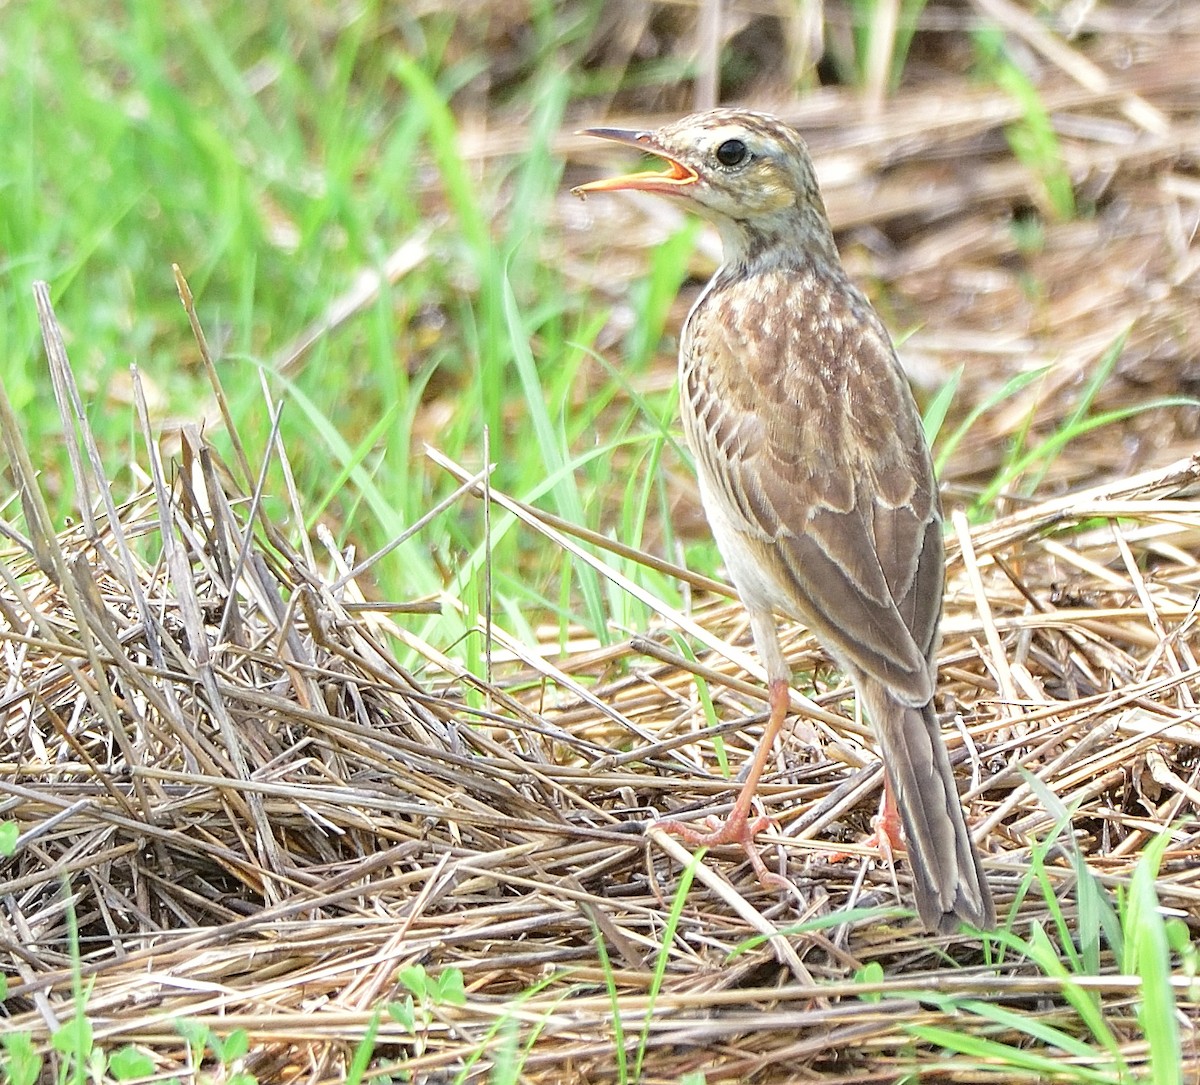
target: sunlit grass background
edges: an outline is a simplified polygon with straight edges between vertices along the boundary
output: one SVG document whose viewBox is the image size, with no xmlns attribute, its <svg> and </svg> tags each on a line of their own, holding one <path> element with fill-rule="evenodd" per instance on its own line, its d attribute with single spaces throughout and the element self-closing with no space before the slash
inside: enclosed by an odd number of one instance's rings
<svg viewBox="0 0 1200 1085">
<path fill-rule="evenodd" d="M 240 435 L 256 465 L 269 458 L 266 390 L 284 404 L 280 428 L 307 514 L 364 555 L 400 534 L 453 485 L 421 456 L 425 440 L 461 462 L 481 464 L 486 431 L 497 487 L 638 543 L 648 509 L 669 532 L 664 484 L 654 467 L 672 433 L 670 388 L 627 394 L 658 352 L 667 311 L 687 270 L 694 229 L 684 227 L 634 285 L 622 364 L 597 379 L 596 342 L 612 303 L 565 273 L 563 242 L 546 209 L 559 191 L 564 159 L 552 144 L 563 124 L 589 117 L 624 79 L 649 85 L 648 96 L 670 95 L 687 72 L 680 64 L 628 70 L 583 63 L 604 5 L 532 5 L 525 19 L 504 23 L 483 6 L 406 13 L 406 5 L 202 4 L 113 6 L 98 17 L 88 5 L 33 3 L 3 9 L 0 125 L 9 142 L 0 164 L 0 240 L 7 268 L 0 285 L 0 358 L 5 382 L 66 510 L 72 486 L 41 350 L 30 291 L 34 279 L 48 279 L 104 453 L 117 478 L 133 457 L 129 366 L 135 363 L 163 428 L 218 422 L 214 402 L 177 296 L 170 266 L 178 264 L 196 297 Z M 469 607 L 479 595 L 483 522 L 456 508 L 376 566 L 380 595 L 403 600 L 450 590 Z M 520 631 L 525 611 L 566 614 L 566 599 L 583 598 L 586 623 L 601 637 L 606 628 L 595 579 L 560 567 L 561 555 L 527 553 L 500 522 L 489 540 L 498 620 Z M 295 360 L 287 347 L 360 278 L 408 243 L 418 253 L 414 268 Z M 447 643 L 474 622 L 472 613 L 429 620 Z M 594 494 L 601 489 L 620 493 L 601 524 Z M 507 134 L 508 146 L 480 154 L 489 130 Z M 276 473 L 266 493 L 284 492 Z"/>
<path fill-rule="evenodd" d="M 603 207 L 592 211 L 597 247 L 582 252 L 552 207 L 563 198 L 564 132 L 611 114 L 689 109 L 708 60 L 695 21 L 666 4 L 648 17 L 637 5 L 533 3 L 516 11 L 498 5 L 253 3 L 89 6 L 35 1 L 0 8 L 0 127 L 8 142 L 0 163 L 0 371 L 64 515 L 73 490 L 30 300 L 33 280 L 48 280 L 110 471 L 133 490 L 139 481 L 120 472 L 134 460 L 130 367 L 135 364 L 165 434 L 190 423 L 220 429 L 214 400 L 175 290 L 173 263 L 190 284 L 253 468 L 267 467 L 266 501 L 279 513 L 286 489 L 268 445 L 270 402 L 282 402 L 280 436 L 295 472 L 308 532 L 320 521 L 361 559 L 403 533 L 455 484 L 422 455 L 425 441 L 475 470 L 489 453 L 493 487 L 711 574 L 716 557 L 693 513 L 679 539 L 672 514 L 681 462 L 671 385 L 679 287 L 697 275 L 697 225 L 669 218 L 639 269 L 612 274 L 603 264 Z M 547 619 L 603 639 L 645 620 L 636 602 L 498 518 L 485 541 L 481 508 L 459 503 L 376 564 L 372 572 L 381 598 L 403 600 L 448 594 L 457 604 L 416 623 L 420 634 L 474 658 L 476 614 L 490 592 L 496 622 L 527 639 Z M 793 18 L 747 17 L 721 51 L 722 92 L 730 101 L 803 95 L 823 81 L 856 84 L 868 98 L 901 85 L 922 3 L 901 4 L 899 25 L 865 3 L 800 6 Z M 1056 139 L 1034 89 L 1005 51 L 1005 34 L 963 14 L 960 24 L 977 29 L 918 62 L 957 65 L 1024 98 L 1007 138 L 1032 173 L 1045 177 L 1048 218 L 1075 214 Z M 333 305 L 399 252 L 406 268 L 334 328 L 320 330 Z M 627 571 L 676 603 L 676 582 L 637 565 Z M 954 378 L 923 394 L 940 418 L 955 391 Z M 977 510 L 1014 480 L 1000 470 Z"/>
</svg>

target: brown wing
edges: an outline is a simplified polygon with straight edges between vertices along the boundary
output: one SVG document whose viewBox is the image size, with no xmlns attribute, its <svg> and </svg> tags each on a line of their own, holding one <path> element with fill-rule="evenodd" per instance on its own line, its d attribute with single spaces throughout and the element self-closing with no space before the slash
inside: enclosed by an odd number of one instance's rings
<svg viewBox="0 0 1200 1085">
<path fill-rule="evenodd" d="M 684 402 L 685 425 L 710 496 L 742 537 L 747 554 L 786 591 L 787 598 L 746 602 L 794 613 L 808 624 L 844 667 L 876 677 L 904 701 L 920 707 L 933 695 L 929 661 L 934 650 L 942 595 L 943 559 L 940 516 L 930 459 L 915 406 L 887 335 L 864 299 L 842 281 L 832 290 L 819 278 L 809 281 L 779 272 L 758 286 L 753 299 L 736 298 L 737 283 L 708 295 L 689 321 Z"/>
</svg>

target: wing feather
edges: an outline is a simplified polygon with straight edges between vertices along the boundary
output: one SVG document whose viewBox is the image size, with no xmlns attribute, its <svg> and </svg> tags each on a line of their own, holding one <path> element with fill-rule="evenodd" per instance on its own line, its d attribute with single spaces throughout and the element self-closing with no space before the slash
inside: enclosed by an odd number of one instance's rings
<svg viewBox="0 0 1200 1085">
<path fill-rule="evenodd" d="M 794 281 L 764 288 L 764 295 L 793 299 L 782 313 L 769 314 L 748 304 L 724 305 L 717 289 L 693 311 L 684 345 L 683 421 L 709 501 L 719 502 L 718 514 L 740 538 L 742 555 L 724 553 L 730 572 L 749 606 L 792 614 L 810 626 L 844 668 L 879 679 L 905 702 L 920 707 L 932 697 L 931 668 L 942 598 L 943 554 L 940 511 L 930 459 L 912 396 L 886 333 L 861 295 L 843 290 L 823 292 L 822 311 L 813 313 L 811 285 Z M 774 585 L 776 598 L 761 598 L 764 582 Z M 847 312 L 830 311 L 830 304 L 843 304 Z"/>
</svg>

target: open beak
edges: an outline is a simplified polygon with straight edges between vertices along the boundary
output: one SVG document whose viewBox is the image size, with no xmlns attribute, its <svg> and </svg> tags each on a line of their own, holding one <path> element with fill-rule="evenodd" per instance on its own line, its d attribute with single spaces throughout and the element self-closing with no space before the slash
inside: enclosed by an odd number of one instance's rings
<svg viewBox="0 0 1200 1085">
<path fill-rule="evenodd" d="M 698 179 L 696 171 L 673 158 L 657 142 L 652 132 L 609 128 L 589 128 L 579 133 L 627 145 L 657 156 L 666 162 L 667 168 L 661 171 L 643 171 L 589 182 L 573 188 L 570 192 L 582 198 L 593 192 L 631 190 L 665 193 L 677 192 L 681 188 L 695 183 Z"/>
</svg>

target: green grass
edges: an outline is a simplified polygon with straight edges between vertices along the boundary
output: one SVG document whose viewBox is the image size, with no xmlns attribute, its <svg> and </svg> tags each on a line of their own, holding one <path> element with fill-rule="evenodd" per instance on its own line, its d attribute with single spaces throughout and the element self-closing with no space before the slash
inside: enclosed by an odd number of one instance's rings
<svg viewBox="0 0 1200 1085">
<path fill-rule="evenodd" d="M 981 77 L 1005 90 L 1019 107 L 1022 115 L 1006 129 L 1006 136 L 1014 156 L 1030 169 L 1040 181 L 1044 205 L 1053 219 L 1066 222 L 1075 217 L 1078 210 L 1071 176 L 1054 125 L 1037 88 L 1023 69 L 1009 54 L 1009 47 L 1003 32 L 997 28 L 985 27 L 975 31 L 973 35 L 978 70 Z"/>
<path fill-rule="evenodd" d="M 1005 980 L 997 980 L 998 1001 L 928 991 L 896 992 L 894 997 L 913 997 L 945 1014 L 948 1024 L 914 1024 L 908 1028 L 914 1038 L 941 1048 L 949 1055 L 947 1066 L 980 1080 L 1013 1080 L 1029 1074 L 1081 1085 L 1123 1085 L 1136 1080 L 1158 1085 L 1178 1085 L 1183 1077 L 1176 995 L 1171 978 L 1171 954 L 1195 955 L 1184 921 L 1162 916 L 1154 884 L 1171 833 L 1162 830 L 1138 861 L 1128 889 L 1110 896 L 1069 837 L 1073 814 L 1034 775 L 1024 772 L 1025 780 L 1056 821 L 1049 833 L 1032 847 L 1028 874 L 1016 898 L 1034 893 L 1045 906 L 1051 923 L 1031 922 L 1026 934 L 1018 934 L 1011 913 L 998 930 L 979 936 L 991 950 L 993 963 L 1014 975 L 1032 970 L 1045 976 L 1068 1012 L 1045 1018 L 1030 1010 L 1022 991 L 1014 989 L 1012 1007 L 1004 1005 Z M 1129 1023 L 1111 1002 L 1106 1006 L 1088 980 L 1110 972 L 1113 959 L 1119 973 L 1139 979 L 1134 1005 L 1137 1023 L 1149 1050 L 1149 1076 L 1132 1076 L 1117 1031 L 1127 1032 Z M 1065 850 L 1074 875 L 1072 914 L 1067 915 L 1058 886 L 1062 880 L 1058 859 Z M 954 1021 L 967 1015 L 978 1022 L 967 1029 Z M 864 975 L 864 982 L 880 982 L 882 974 Z"/>
<path fill-rule="evenodd" d="M 626 366 L 593 390 L 582 410 L 572 406 L 582 369 L 597 366 L 593 345 L 608 313 L 563 280 L 544 208 L 560 189 L 562 162 L 550 147 L 582 78 L 577 58 L 602 7 L 598 0 L 564 15 L 548 2 L 534 5 L 528 64 L 504 87 L 504 118 L 521 137 L 511 156 L 466 158 L 455 102 L 485 75 L 484 29 L 448 10 L 416 19 L 384 3 L 365 3 L 329 33 L 328 15 L 301 5 L 134 5 L 95 21 L 81 4 L 35 1 L 0 12 L 7 61 L 0 69 L 0 121 L 9 143 L 0 165 L 0 248 L 7 256 L 0 288 L 0 372 L 65 517 L 74 497 L 30 298 L 33 280 L 48 279 L 100 446 L 119 491 L 138 485 L 124 469 L 134 453 L 128 366 L 137 363 L 159 424 L 215 418 L 212 395 L 176 294 L 171 265 L 177 262 L 191 286 L 253 473 L 269 459 L 265 500 L 275 514 L 285 488 L 276 455 L 266 447 L 270 413 L 262 388 L 283 405 L 280 432 L 310 532 L 318 519 L 362 557 L 400 535 L 455 484 L 424 461 L 422 438 L 474 470 L 482 463 L 485 430 L 497 488 L 579 522 L 633 539 L 667 501 L 655 469 L 674 418 L 668 396 L 630 398 L 631 383 L 653 358 L 696 231 L 691 226 L 663 250 L 634 295 L 638 320 Z M 608 637 L 607 590 L 594 572 L 573 567 L 551 549 L 531 560 L 523 533 L 494 523 L 486 557 L 481 504 L 466 498 L 371 570 L 381 596 L 402 599 L 447 591 L 469 607 L 418 623 L 417 634 L 443 644 L 460 643 L 474 667 L 478 643 L 464 635 L 484 610 L 483 566 L 490 565 L 495 618 L 520 633 L 523 612 L 549 613 Z M 427 257 L 367 309 L 318 341 L 287 373 L 276 373 L 275 357 L 365 271 L 413 237 L 424 239 Z M 617 455 L 635 465 L 614 522 L 596 496 L 626 481 Z M 625 602 L 619 625 L 644 625 L 645 615 Z"/>
<path fill-rule="evenodd" d="M 894 25 L 882 15 L 880 0 L 852 0 L 849 6 L 853 20 L 851 29 L 852 55 L 838 59 L 843 73 L 857 83 L 868 83 L 874 80 L 891 91 L 899 86 L 920 16 L 926 5 L 926 0 L 901 0 Z M 872 65 L 882 60 L 887 68 L 881 73 L 872 73 Z M 876 41 L 886 28 L 891 30 L 890 37 L 882 41 Z"/>
<path fill-rule="evenodd" d="M 618 1080 L 624 1085 L 626 1081 L 640 1082 L 642 1068 L 649 1046 L 650 1031 L 654 1018 L 654 1007 L 660 993 L 670 958 L 672 944 L 676 937 L 680 921 L 687 903 L 688 892 L 697 869 L 703 860 L 706 849 L 697 849 L 682 872 L 661 932 L 651 981 L 647 993 L 647 1003 L 640 1033 L 631 1077 L 626 1077 L 622 1065 L 622 1073 Z M 614 1006 L 614 1022 L 617 1020 Z"/>
</svg>

